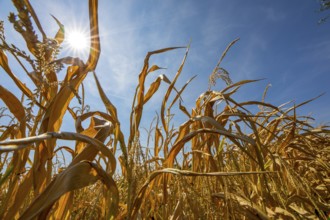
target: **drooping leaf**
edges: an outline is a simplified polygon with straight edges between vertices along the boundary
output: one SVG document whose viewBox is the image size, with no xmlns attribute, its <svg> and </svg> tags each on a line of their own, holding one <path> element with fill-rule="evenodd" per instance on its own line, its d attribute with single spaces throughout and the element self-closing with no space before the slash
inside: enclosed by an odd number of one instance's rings
<svg viewBox="0 0 330 220">
<path fill-rule="evenodd" d="M 161 69 L 165 69 L 165 68 L 160 67 L 156 65 L 154 65 L 150 67 L 148 71 L 148 73 Z"/>
<path fill-rule="evenodd" d="M 132 216 L 129 216 L 133 219 L 135 219 L 138 212 L 142 203 L 143 198 L 148 188 L 160 175 L 165 174 L 170 174 L 182 176 L 231 176 L 252 175 L 272 173 L 270 172 L 254 172 L 256 171 L 248 172 L 222 172 L 204 173 L 194 172 L 185 170 L 181 170 L 172 168 L 166 168 L 164 169 L 155 171 L 149 175 L 147 180 L 146 181 L 140 189 L 138 194 L 134 201 Z"/>
<path fill-rule="evenodd" d="M 112 170 L 114 173 L 116 166 L 116 160 L 112 152 L 100 141 L 96 139 L 81 134 L 70 132 L 48 132 L 38 136 L 30 137 L 19 139 L 14 139 L 0 142 L 0 152 L 3 152 L 19 150 L 27 147 L 31 144 L 38 141 L 50 139 L 55 138 L 66 140 L 75 140 L 84 142 L 88 143 L 109 158 L 111 166 L 112 166 Z"/>
<path fill-rule="evenodd" d="M 161 81 L 163 81 L 169 84 L 171 83 L 169 79 L 165 76 L 167 75 L 161 74 L 163 75 L 158 76 L 156 80 L 150 85 L 150 87 L 145 95 L 144 100 L 144 104 L 148 102 L 153 95 L 157 92 L 159 87 L 161 83 Z"/>
<path fill-rule="evenodd" d="M 131 132 L 130 133 L 128 144 L 129 146 L 133 140 L 139 127 L 142 115 L 144 102 L 145 92 L 145 82 L 149 67 L 149 60 L 152 55 L 163 53 L 168 51 L 177 49 L 182 48 L 186 48 L 184 47 L 170 47 L 168 48 L 164 48 L 159 50 L 148 52 L 144 60 L 144 64 L 142 69 L 139 75 L 139 84 L 137 87 L 135 95 L 136 101 L 134 98 L 134 105 L 136 102 L 136 106 L 134 106 L 134 110 L 132 111 L 130 127 Z"/>
<path fill-rule="evenodd" d="M 21 102 L 16 97 L 16 96 L 6 89 L 1 85 L 0 86 L 0 99 L 2 99 L 7 106 L 10 111 L 18 120 L 21 124 L 25 124 L 25 111 L 23 106 Z"/>
<path fill-rule="evenodd" d="M 0 49 L 0 65 L 7 73 L 13 80 L 18 87 L 26 96 L 32 100 L 34 100 L 33 93 L 29 90 L 27 86 L 20 81 L 12 72 L 8 64 L 8 59 L 6 55 L 2 49 Z"/>
<path fill-rule="evenodd" d="M 107 110 L 110 114 L 110 115 L 115 121 L 115 144 L 116 146 L 118 141 L 120 144 L 120 146 L 124 156 L 125 164 L 127 164 L 128 160 L 128 156 L 125 142 L 123 133 L 122 132 L 120 126 L 119 120 L 117 114 L 117 110 L 116 108 L 111 102 L 106 95 L 103 89 L 100 84 L 95 72 L 93 72 L 93 73 L 96 83 L 101 99 L 107 109 Z"/>
<path fill-rule="evenodd" d="M 168 89 L 167 90 L 162 102 L 161 109 L 161 121 L 163 125 L 165 132 L 168 133 L 168 124 L 166 123 L 165 116 L 165 110 L 167 102 L 172 91 L 174 87 L 176 82 L 182 71 L 186 60 L 188 55 L 189 50 L 189 46 L 188 46 L 185 54 L 181 64 L 175 76 L 175 77 L 171 83 Z"/>
<path fill-rule="evenodd" d="M 94 163 L 84 161 L 86 162 L 81 162 L 67 169 L 58 175 L 47 187 L 32 203 L 22 214 L 19 219 L 25 220 L 32 219 L 40 215 L 45 216 L 48 214 L 43 211 L 49 212 L 49 208 L 63 195 L 68 192 L 85 187 L 89 185 L 94 184 L 97 180 L 101 180 L 112 193 L 115 201 L 113 211 L 117 211 L 119 195 L 118 190 L 115 184 L 113 179 Z"/>
</svg>

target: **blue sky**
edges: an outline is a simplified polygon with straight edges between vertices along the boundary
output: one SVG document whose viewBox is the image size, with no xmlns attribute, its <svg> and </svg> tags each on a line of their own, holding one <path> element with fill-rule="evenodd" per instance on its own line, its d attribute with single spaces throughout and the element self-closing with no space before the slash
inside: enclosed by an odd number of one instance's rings
<svg viewBox="0 0 330 220">
<path fill-rule="evenodd" d="M 239 37 L 240 41 L 234 45 L 222 63 L 222 67 L 228 70 L 233 81 L 265 78 L 263 81 L 246 86 L 236 97 L 240 100 L 261 100 L 263 91 L 267 84 L 272 84 L 265 102 L 279 105 L 291 100 L 297 104 L 325 92 L 324 96 L 302 108 L 299 113 L 310 114 L 317 119 L 316 125 L 330 121 L 330 20 L 322 25 L 317 24 L 320 19 L 328 13 L 318 13 L 319 5 L 317 0 L 276 0 L 256 0 L 252 1 L 236 0 L 227 1 L 223 0 L 175 0 L 157 1 L 153 0 L 125 1 L 112 1 L 100 0 L 99 5 L 99 17 L 102 53 L 96 71 L 109 98 L 117 106 L 122 125 L 127 129 L 131 104 L 140 70 L 145 56 L 149 51 L 172 46 L 186 46 L 191 40 L 191 47 L 185 67 L 177 85 L 179 89 L 191 76 L 198 75 L 183 94 L 184 104 L 187 108 L 192 108 L 197 97 L 208 88 L 208 78 L 225 48 L 230 42 Z M 66 1 L 62 0 L 52 1 L 31 1 L 48 36 L 54 36 L 58 28 L 50 13 L 58 18 L 67 28 L 75 26 L 88 28 L 88 1 L 74 0 Z M 151 83 L 158 75 L 163 74 L 172 79 L 186 51 L 181 49 L 153 57 L 150 63 L 159 65 L 168 69 L 155 72 L 146 83 Z M 94 109 L 105 110 L 99 99 L 94 80 L 90 75 L 85 82 L 85 89 L 89 92 L 85 101 Z M 165 84 L 147 106 L 146 113 L 153 116 L 155 111 L 159 110 L 160 99 L 166 89 Z M 12 43 L 24 47 L 20 38 L 7 21 L 5 28 L 7 39 Z M 6 20 L 10 11 L 15 11 L 10 0 L 0 2 L 0 20 Z M 1 83 L 20 96 L 11 80 L 1 68 Z M 14 71 L 27 85 L 33 85 L 24 74 L 22 70 L 18 69 Z M 214 90 L 221 90 L 226 84 L 219 80 Z M 71 130 L 74 124 L 64 124 L 63 130 Z M 65 47 L 62 56 L 72 55 Z M 143 126 L 148 126 L 152 117 L 148 118 Z"/>
</svg>

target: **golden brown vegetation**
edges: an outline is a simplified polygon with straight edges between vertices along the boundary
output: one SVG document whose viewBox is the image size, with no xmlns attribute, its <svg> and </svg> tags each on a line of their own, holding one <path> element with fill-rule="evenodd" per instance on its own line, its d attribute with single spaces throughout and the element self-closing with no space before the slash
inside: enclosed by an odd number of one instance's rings
<svg viewBox="0 0 330 220">
<path fill-rule="evenodd" d="M 89 0 L 91 47 L 90 54 L 86 63 L 76 58 L 57 58 L 64 35 L 64 26 L 56 19 L 60 27 L 54 38 L 48 37 L 43 30 L 38 18 L 28 0 L 13 0 L 19 15 L 10 14 L 9 18 L 17 32 L 21 34 L 26 42 L 29 53 L 7 43 L 1 23 L 0 65 L 12 79 L 22 94 L 21 100 L 1 84 L 0 97 L 8 110 L 1 108 L 1 118 L 12 117 L 8 125 L 2 124 L 0 134 L 0 219 L 152 219 L 325 219 L 330 210 L 330 162 L 330 133 L 325 127 L 315 128 L 308 123 L 309 118 L 296 115 L 296 109 L 307 102 L 292 107 L 282 106 L 277 107 L 263 101 L 236 102 L 232 97 L 243 86 L 257 80 L 248 80 L 232 83 L 227 72 L 219 65 L 233 43 L 228 46 L 210 78 L 210 86 L 221 76 L 229 86 L 220 91 L 208 90 L 197 98 L 195 107 L 189 111 L 182 105 L 181 96 L 189 82 L 180 89 L 175 86 L 188 54 L 188 49 L 174 79 L 170 80 L 162 74 L 149 87 L 144 84 L 149 73 L 158 69 L 157 65 L 149 66 L 149 57 L 179 48 L 166 48 L 148 53 L 139 76 L 131 111 L 129 137 L 125 138 L 120 126 L 116 108 L 107 97 L 94 71 L 100 54 L 98 26 L 97 0 Z M 156 117 L 149 132 L 154 144 L 142 147 L 140 143 L 140 125 L 144 106 L 157 91 L 163 80 L 169 84 L 160 107 L 160 116 Z M 107 111 L 85 111 L 84 95 L 80 98 L 79 91 L 87 74 L 93 74 L 101 98 Z M 34 83 L 35 88 L 29 88 L 11 71 L 5 51 L 15 58 Z M 174 129 L 170 121 L 171 110 L 177 104 L 179 108 L 188 120 Z M 63 117 L 69 111 L 76 126 L 76 131 L 70 132 L 61 131 Z M 80 111 L 75 111 L 68 106 L 76 96 L 81 102 Z M 58 139 L 74 141 L 74 147 L 56 145 Z M 60 80 L 56 74 L 66 66 L 66 77 Z M 41 41 L 34 31 L 32 21 L 42 36 Z M 90 121 L 87 129 L 82 126 L 82 121 Z M 65 165 L 58 162 L 58 157 L 67 160 Z M 119 157 L 114 156 L 118 148 L 121 152 Z M 255 105 L 260 109 L 256 112 L 251 110 Z M 68 152 L 70 156 L 62 156 L 63 151 Z"/>
</svg>

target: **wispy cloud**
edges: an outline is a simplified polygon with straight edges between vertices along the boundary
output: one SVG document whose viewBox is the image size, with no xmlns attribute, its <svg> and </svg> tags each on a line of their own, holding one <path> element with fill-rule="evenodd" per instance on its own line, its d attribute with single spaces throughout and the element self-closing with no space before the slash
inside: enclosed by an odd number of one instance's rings
<svg viewBox="0 0 330 220">
<path fill-rule="evenodd" d="M 269 20 L 269 21 L 276 22 L 282 21 L 286 19 L 286 15 L 282 12 L 283 11 L 277 10 L 273 7 L 261 7 L 261 12 L 265 14 L 265 18 Z"/>
</svg>

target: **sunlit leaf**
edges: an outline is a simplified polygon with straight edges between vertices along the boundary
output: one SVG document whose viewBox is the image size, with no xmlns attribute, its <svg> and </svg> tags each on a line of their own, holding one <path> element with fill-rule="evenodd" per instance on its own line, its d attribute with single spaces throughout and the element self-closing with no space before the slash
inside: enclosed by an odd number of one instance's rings
<svg viewBox="0 0 330 220">
<path fill-rule="evenodd" d="M 33 95 L 33 94 L 28 88 L 28 87 L 19 80 L 12 72 L 8 64 L 8 59 L 6 55 L 2 49 L 0 49 L 0 65 L 7 73 L 13 80 L 20 90 L 28 97 L 32 100 L 34 100 Z"/>
<path fill-rule="evenodd" d="M 54 19 L 58 25 L 59 27 L 59 29 L 55 36 L 55 40 L 59 43 L 57 44 L 61 44 L 64 41 L 65 37 L 65 31 L 64 26 L 55 16 L 51 15 Z"/>
<path fill-rule="evenodd" d="M 1 85 L 0 86 L 0 99 L 2 99 L 7 106 L 11 112 L 18 120 L 21 124 L 25 125 L 25 112 L 24 108 L 22 104 L 11 92 L 6 89 Z"/>
</svg>

